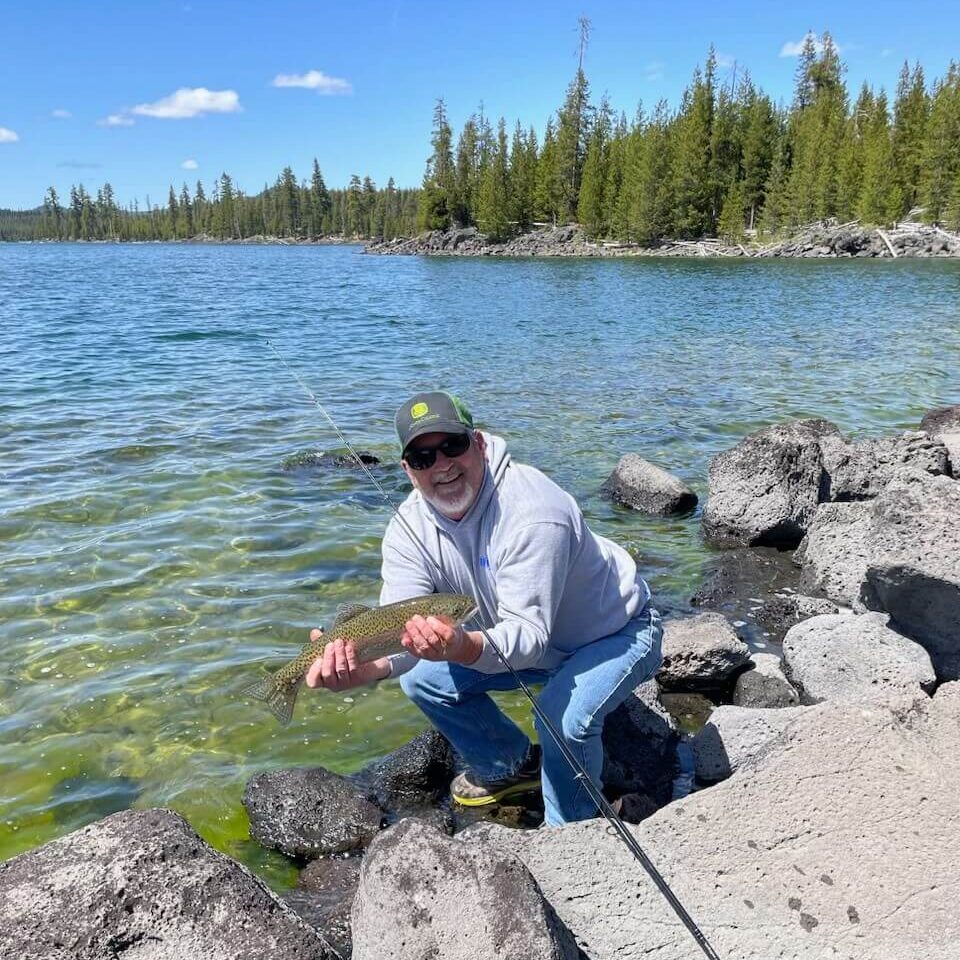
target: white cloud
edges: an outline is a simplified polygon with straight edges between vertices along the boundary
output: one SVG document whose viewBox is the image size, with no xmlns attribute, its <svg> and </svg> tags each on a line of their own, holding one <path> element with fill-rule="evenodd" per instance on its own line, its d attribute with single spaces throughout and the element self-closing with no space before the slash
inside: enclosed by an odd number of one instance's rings
<svg viewBox="0 0 960 960">
<path fill-rule="evenodd" d="M 180 164 L 181 168 L 187 170 L 196 170 L 199 166 L 198 162 L 194 159 L 187 159 Z"/>
<path fill-rule="evenodd" d="M 129 126 L 134 125 L 134 120 L 125 114 L 120 113 L 108 115 L 107 117 L 97 121 L 97 125 L 110 127 Z"/>
<path fill-rule="evenodd" d="M 212 113 L 233 113 L 241 110 L 238 94 L 232 90 L 213 91 L 199 86 L 199 88 L 180 88 L 170 95 L 152 103 L 140 104 L 132 108 L 131 113 L 143 116 L 165 119 L 179 119 L 196 117 Z"/>
<path fill-rule="evenodd" d="M 783 44 L 779 54 L 780 58 L 800 56 L 807 38 L 812 36 L 815 51 L 818 55 L 823 53 L 824 46 L 822 38 L 811 32 L 806 35 L 798 41 L 789 41 Z M 847 44 L 842 46 L 833 40 L 834 49 L 839 53 L 857 48 L 854 44 Z"/>
<path fill-rule="evenodd" d="M 303 74 L 278 74 L 272 82 L 273 87 L 288 88 L 300 88 L 315 89 L 321 94 L 326 95 L 347 94 L 352 93 L 352 85 L 345 79 L 327 76 L 320 70 L 310 70 Z"/>
<path fill-rule="evenodd" d="M 19 141 L 19 136 L 12 130 L 4 127 L 0 127 L 0 143 L 11 143 Z"/>
<path fill-rule="evenodd" d="M 72 113 L 70 111 L 63 109 L 59 108 L 55 109 L 51 112 L 51 116 L 58 119 L 68 119 L 72 117 Z"/>
<path fill-rule="evenodd" d="M 728 69 L 732 67 L 736 64 L 736 59 L 730 55 L 720 53 L 716 55 L 716 62 L 718 67 L 722 69 Z"/>
<path fill-rule="evenodd" d="M 665 64 L 660 61 L 653 61 L 646 64 L 643 69 L 644 79 L 650 82 L 661 81 L 664 77 L 664 72 Z"/>
</svg>

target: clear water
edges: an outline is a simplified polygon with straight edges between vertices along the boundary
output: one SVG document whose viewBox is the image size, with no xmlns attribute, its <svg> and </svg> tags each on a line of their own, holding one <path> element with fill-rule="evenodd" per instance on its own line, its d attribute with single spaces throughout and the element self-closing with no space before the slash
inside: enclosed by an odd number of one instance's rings
<svg viewBox="0 0 960 960">
<path fill-rule="evenodd" d="M 696 518 L 650 521 L 601 501 L 597 490 L 622 453 L 636 451 L 684 477 L 704 496 L 709 459 L 743 435 L 775 420 L 817 414 L 862 437 L 912 427 L 928 407 L 960 398 L 960 264 L 948 262 L 618 260 L 532 261 L 364 257 L 353 247 L 0 245 L 0 860 L 126 805 L 164 805 L 182 812 L 205 837 L 282 885 L 292 877 L 290 865 L 250 844 L 240 798 L 247 778 L 264 768 L 315 763 L 346 773 L 401 744 L 424 726 L 395 683 L 345 696 L 306 691 L 288 729 L 238 695 L 268 665 L 280 665 L 342 601 L 376 601 L 379 539 L 389 512 L 360 476 L 281 469 L 284 459 L 302 450 L 336 449 L 339 442 L 264 341 L 269 336 L 325 403 L 355 444 L 389 461 L 379 472 L 391 490 L 402 491 L 392 434 L 393 407 L 415 389 L 438 385 L 464 395 L 481 425 L 506 435 L 517 458 L 540 466 L 577 496 L 594 528 L 633 549 L 658 595 L 683 598 L 697 588 L 707 556 Z M 507 698 L 515 717 L 527 714 L 521 702 Z"/>
</svg>

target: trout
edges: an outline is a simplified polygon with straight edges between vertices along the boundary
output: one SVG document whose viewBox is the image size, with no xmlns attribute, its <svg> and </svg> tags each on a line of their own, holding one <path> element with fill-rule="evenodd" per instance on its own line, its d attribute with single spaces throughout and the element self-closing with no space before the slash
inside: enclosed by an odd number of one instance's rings
<svg viewBox="0 0 960 960">
<path fill-rule="evenodd" d="M 439 617 L 459 626 L 476 612 L 477 607 L 473 598 L 462 594 L 434 593 L 376 607 L 359 604 L 342 605 L 338 610 L 329 634 L 307 643 L 298 657 L 273 674 L 262 679 L 243 691 L 242 695 L 263 701 L 281 724 L 287 725 L 292 718 L 295 702 L 309 666 L 321 656 L 327 643 L 338 637 L 353 644 L 358 664 L 391 654 L 405 652 L 400 642 L 407 621 L 414 615 Z"/>
</svg>

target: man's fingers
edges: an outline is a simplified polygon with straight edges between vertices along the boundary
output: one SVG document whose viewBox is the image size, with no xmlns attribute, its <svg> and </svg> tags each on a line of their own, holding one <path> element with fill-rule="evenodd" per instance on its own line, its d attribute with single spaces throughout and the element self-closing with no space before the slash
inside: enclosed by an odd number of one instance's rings
<svg viewBox="0 0 960 960">
<path fill-rule="evenodd" d="M 358 666 L 355 647 L 354 647 L 353 643 L 347 642 L 344 646 L 345 655 L 347 664 L 348 672 L 352 672 L 356 670 Z"/>
<path fill-rule="evenodd" d="M 322 656 L 316 659 L 309 667 L 305 675 L 306 685 L 311 688 L 317 687 L 321 677 L 321 671 L 323 660 Z"/>
<path fill-rule="evenodd" d="M 344 648 L 344 642 L 338 639 L 333 642 L 334 654 L 334 666 L 337 677 L 343 679 L 348 677 L 349 671 L 346 654 Z"/>
</svg>

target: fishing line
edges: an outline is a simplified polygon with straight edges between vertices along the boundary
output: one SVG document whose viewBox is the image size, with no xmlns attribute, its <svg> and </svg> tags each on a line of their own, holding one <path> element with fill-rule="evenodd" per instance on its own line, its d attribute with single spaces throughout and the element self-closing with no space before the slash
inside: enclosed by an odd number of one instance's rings
<svg viewBox="0 0 960 960">
<path fill-rule="evenodd" d="M 486 629 L 480 624 L 479 629 L 495 654 L 531 704 L 534 712 L 583 787 L 613 829 L 641 865 L 707 957 L 711 960 L 721 959 L 664 878 L 580 762 L 567 745 L 558 729 L 542 708 L 534 694 L 508 661 Z M 294 368 L 289 364 L 270 339 L 266 339 L 267 346 L 293 377 L 330 425 L 338 438 L 391 509 L 395 517 L 439 577 L 453 593 L 458 591 L 406 519 L 393 499 L 373 473 L 363 461 L 320 401 Z"/>
</svg>

